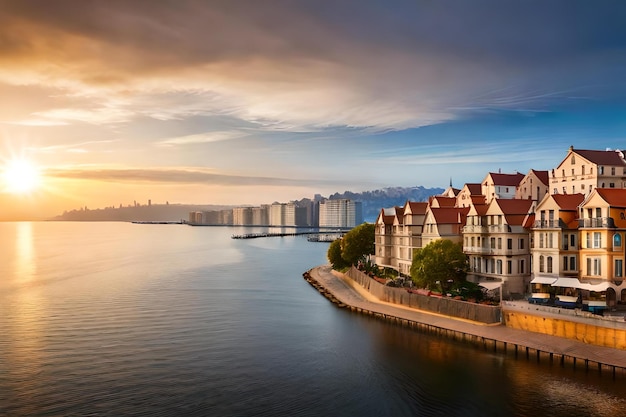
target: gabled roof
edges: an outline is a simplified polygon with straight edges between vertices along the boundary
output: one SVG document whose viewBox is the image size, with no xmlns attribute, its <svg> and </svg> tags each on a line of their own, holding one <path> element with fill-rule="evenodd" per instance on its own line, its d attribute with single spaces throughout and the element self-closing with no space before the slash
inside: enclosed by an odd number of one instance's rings
<svg viewBox="0 0 626 417">
<path fill-rule="evenodd" d="M 545 185 L 547 186 L 549 183 L 549 175 L 547 170 L 543 171 L 542 171 L 531 169 L 530 172 L 534 173 L 537 178 Z"/>
<path fill-rule="evenodd" d="M 438 208 L 432 208 L 431 206 L 430 210 L 437 224 L 465 224 L 468 211 L 469 211 L 469 207 L 459 208 L 444 207 Z"/>
<path fill-rule="evenodd" d="M 407 201 L 404 208 L 405 210 L 405 215 L 409 210 L 411 214 L 416 215 L 421 214 L 425 214 L 426 211 L 428 206 L 428 203 L 424 202 L 415 202 Z"/>
<path fill-rule="evenodd" d="M 626 207 L 626 189 L 604 188 L 596 188 L 594 191 L 602 197 L 610 206 L 615 207 Z"/>
<path fill-rule="evenodd" d="M 491 204 L 497 204 L 501 210 L 504 215 L 524 215 L 528 214 L 533 203 L 533 201 L 528 199 L 494 199 Z"/>
<path fill-rule="evenodd" d="M 586 150 L 576 149 L 570 148 L 571 151 L 579 155 L 593 163 L 600 165 L 605 165 L 626 166 L 626 163 L 618 151 L 614 150 Z"/>
<path fill-rule="evenodd" d="M 456 198 L 452 197 L 438 196 L 431 196 L 429 199 L 429 204 L 430 206 L 439 207 L 454 207 L 456 204 Z"/>
<path fill-rule="evenodd" d="M 404 220 L 404 207 L 395 206 L 395 218 L 394 223 L 403 224 Z"/>
<path fill-rule="evenodd" d="M 376 220 L 376 224 L 378 224 L 393 225 L 395 217 L 395 211 L 394 209 L 386 208 L 382 208 Z"/>
<path fill-rule="evenodd" d="M 466 183 L 465 185 L 468 189 L 470 192 L 470 193 L 472 196 L 477 195 L 482 195 L 482 190 L 481 183 Z"/>
<path fill-rule="evenodd" d="M 583 201 L 585 197 L 583 194 L 553 194 L 552 197 L 561 210 L 577 211 L 578 207 Z"/>
<path fill-rule="evenodd" d="M 526 176 L 520 173 L 511 174 L 493 173 L 488 174 L 493 179 L 494 185 L 507 186 L 512 186 L 517 187 L 522 180 Z"/>
</svg>

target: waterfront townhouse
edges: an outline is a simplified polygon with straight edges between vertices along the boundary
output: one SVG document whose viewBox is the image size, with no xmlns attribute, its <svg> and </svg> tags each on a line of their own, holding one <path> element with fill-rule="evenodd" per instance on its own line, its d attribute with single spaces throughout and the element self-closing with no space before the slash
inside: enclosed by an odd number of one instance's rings
<svg viewBox="0 0 626 417">
<path fill-rule="evenodd" d="M 519 183 L 515 196 L 516 199 L 529 199 L 538 202 L 542 200 L 545 195 L 549 193 L 549 175 L 548 170 L 542 171 L 531 169 Z"/>
<path fill-rule="evenodd" d="M 485 197 L 482 193 L 482 187 L 480 183 L 466 183 L 461 190 L 457 193 L 456 198 L 456 207 L 469 207 L 475 204 L 485 204 Z"/>
<path fill-rule="evenodd" d="M 600 292 L 606 287 L 606 303 L 608 307 L 613 307 L 619 302 L 626 301 L 626 285 L 624 285 L 624 269 L 626 226 L 626 190 L 622 189 L 595 188 L 580 205 L 579 211 L 580 253 L 580 281 L 592 285 L 597 285 Z"/>
<path fill-rule="evenodd" d="M 579 256 L 578 215 L 578 208 L 584 199 L 584 194 L 568 194 L 546 195 L 538 204 L 535 210 L 535 219 L 532 231 L 531 248 L 532 276 L 531 284 L 533 301 L 539 303 L 549 302 L 550 294 L 560 293 L 565 294 L 567 290 L 558 291 L 573 286 L 578 288 Z"/>
<path fill-rule="evenodd" d="M 462 230 L 466 223 L 467 214 L 470 208 L 468 207 L 463 208 L 453 207 L 434 207 L 430 204 L 425 214 L 424 226 L 422 234 L 422 245 L 425 246 L 431 242 L 440 239 L 447 239 L 456 242 L 462 242 Z"/>
<path fill-rule="evenodd" d="M 489 202 L 493 199 L 510 199 L 515 198 L 517 188 L 522 180 L 525 176 L 520 173 L 509 174 L 495 173 L 488 173 L 484 180 L 481 182 L 481 194 L 485 197 L 487 202 Z"/>
<path fill-rule="evenodd" d="M 485 205 L 478 204 L 470 207 L 468 214 L 468 220 L 463 230 L 463 250 L 469 256 L 470 272 L 467 279 L 479 283 L 486 280 L 501 279 L 503 283 L 503 293 L 508 294 L 514 293 L 521 294 L 526 292 L 527 285 L 530 280 L 530 242 L 529 233 L 533 216 L 531 212 L 532 200 L 506 199 L 495 198 Z"/>
<path fill-rule="evenodd" d="M 394 252 L 393 241 L 393 228 L 395 217 L 395 213 L 396 207 L 392 208 L 382 208 L 375 222 L 375 257 L 374 261 L 377 265 L 386 267 L 397 268 L 397 259 L 393 256 Z"/>
<path fill-rule="evenodd" d="M 397 261 L 399 272 L 409 275 L 413 257 L 415 250 L 422 247 L 422 236 L 424 223 L 428 204 L 424 202 L 411 202 L 407 201 L 402 209 L 402 228 L 398 231 L 400 235 L 399 244 L 399 249 L 397 255 Z"/>
<path fill-rule="evenodd" d="M 623 152 L 616 150 L 583 150 L 570 147 L 566 156 L 556 168 L 551 170 L 549 174 L 550 194 L 571 194 L 580 193 L 588 195 L 596 188 L 626 188 L 626 163 Z"/>
</svg>

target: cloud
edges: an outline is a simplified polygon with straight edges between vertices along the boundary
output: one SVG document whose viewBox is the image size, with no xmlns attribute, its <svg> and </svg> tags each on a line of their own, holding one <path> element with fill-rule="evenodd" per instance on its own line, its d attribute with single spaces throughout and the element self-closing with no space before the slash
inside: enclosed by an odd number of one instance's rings
<svg viewBox="0 0 626 417">
<path fill-rule="evenodd" d="M 222 174 L 200 169 L 195 170 L 189 169 L 171 169 L 149 168 L 144 169 L 106 168 L 74 168 L 70 169 L 48 169 L 44 175 L 54 178 L 101 181 L 108 182 L 138 183 L 171 184 L 189 184 L 235 186 L 283 186 L 287 187 L 300 186 L 314 186 L 335 184 L 337 182 L 311 179 L 277 178 L 269 177 L 241 176 Z"/>
<path fill-rule="evenodd" d="M 332 3 L 283 2 L 213 2 L 199 1 L 157 2 L 136 0 L 97 2 L 9 2 L 0 14 L 0 36 L 3 46 L 0 56 L 0 79 L 13 84 L 52 85 L 68 93 L 92 100 L 93 108 L 60 107 L 36 114 L 54 121 L 78 121 L 98 124 L 128 122 L 141 115 L 164 120 L 216 114 L 239 118 L 266 130 L 312 131 L 335 126 L 351 126 L 381 131 L 430 125 L 464 117 L 470 112 L 497 109 L 545 111 L 562 102 L 582 100 L 607 95 L 625 68 L 626 29 L 623 24 L 624 3 L 605 2 L 605 7 L 583 2 L 529 2 L 515 3 L 495 1 L 459 2 L 399 1 L 391 8 L 383 2 L 371 1 Z M 194 94 L 174 94 L 165 108 L 160 98 L 181 91 Z M 110 106 L 97 106 L 111 99 Z"/>
<path fill-rule="evenodd" d="M 182 145 L 204 143 L 221 141 L 230 140 L 242 137 L 242 133 L 235 131 L 217 131 L 213 132 L 210 132 L 199 134 L 186 135 L 186 136 L 170 138 L 159 141 L 157 145 L 162 146 Z"/>
</svg>

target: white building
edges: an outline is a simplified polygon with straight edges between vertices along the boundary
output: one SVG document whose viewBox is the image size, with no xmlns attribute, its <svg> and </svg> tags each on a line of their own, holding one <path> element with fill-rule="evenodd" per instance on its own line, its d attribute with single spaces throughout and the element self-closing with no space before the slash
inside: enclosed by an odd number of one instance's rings
<svg viewBox="0 0 626 417">
<path fill-rule="evenodd" d="M 319 227 L 325 227 L 348 228 L 354 227 L 362 223 L 362 203 L 348 199 L 338 199 L 336 200 L 328 200 L 320 202 L 319 209 Z"/>
</svg>

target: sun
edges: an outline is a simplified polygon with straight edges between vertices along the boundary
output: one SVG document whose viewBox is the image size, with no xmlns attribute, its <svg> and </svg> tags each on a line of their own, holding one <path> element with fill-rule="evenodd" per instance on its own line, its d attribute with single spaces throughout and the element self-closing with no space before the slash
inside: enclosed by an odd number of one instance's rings
<svg viewBox="0 0 626 417">
<path fill-rule="evenodd" d="M 14 159 L 5 164 L 2 175 L 5 190 L 11 193 L 18 194 L 22 194 L 29 193 L 36 190 L 39 186 L 41 181 L 39 169 L 32 162 L 25 159 Z"/>
</svg>

